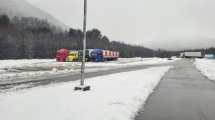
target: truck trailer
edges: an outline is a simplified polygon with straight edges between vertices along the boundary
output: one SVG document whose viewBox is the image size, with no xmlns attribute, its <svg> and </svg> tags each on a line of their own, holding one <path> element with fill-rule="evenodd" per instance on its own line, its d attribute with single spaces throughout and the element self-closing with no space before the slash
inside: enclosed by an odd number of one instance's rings
<svg viewBox="0 0 215 120">
<path fill-rule="evenodd" d="M 201 52 L 184 52 L 180 54 L 181 57 L 186 58 L 202 58 L 203 56 Z"/>
<path fill-rule="evenodd" d="M 100 49 L 94 49 L 91 54 L 91 58 L 93 62 L 97 62 L 108 61 L 113 61 L 118 59 L 119 57 L 119 52 L 115 51 L 106 50 Z"/>
</svg>

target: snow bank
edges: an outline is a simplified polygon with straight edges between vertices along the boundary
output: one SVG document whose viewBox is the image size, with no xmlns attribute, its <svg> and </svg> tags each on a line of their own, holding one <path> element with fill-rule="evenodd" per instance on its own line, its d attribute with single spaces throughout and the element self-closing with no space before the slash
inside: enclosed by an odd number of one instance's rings
<svg viewBox="0 0 215 120">
<path fill-rule="evenodd" d="M 72 67 L 76 65 L 76 63 L 70 62 L 71 63 L 67 62 L 56 62 L 56 60 L 54 59 L 23 59 L 19 60 L 0 60 L 0 69 L 9 70 L 14 70 L 12 69 L 21 70 L 30 70 L 34 71 L 41 70 L 52 70 L 52 68 L 58 68 L 60 69 L 64 67 Z"/>
<path fill-rule="evenodd" d="M 60 67 L 72 67 L 76 65 L 80 65 L 82 63 L 76 62 L 56 62 L 56 60 L 54 59 L 24 59 L 20 60 L 0 60 L 0 69 L 4 69 L 19 68 L 24 68 L 22 69 L 29 67 L 42 68 L 46 68 L 46 69 L 55 67 L 59 68 Z M 142 62 L 144 64 L 157 64 L 165 62 L 170 62 L 170 61 L 164 58 L 142 58 L 136 57 L 138 58 L 119 58 L 119 60 L 118 61 L 104 62 L 94 63 L 96 62 L 88 62 L 87 61 L 86 66 L 101 66 L 112 65 L 110 64 L 116 65 L 128 63 Z"/>
<path fill-rule="evenodd" d="M 197 69 L 202 72 L 205 76 L 212 80 L 215 80 L 215 60 L 211 59 L 196 59 L 194 63 Z"/>
<path fill-rule="evenodd" d="M 11 81 L 15 79 L 30 79 L 39 77 L 41 78 L 48 77 L 53 75 L 57 75 L 69 73 L 77 73 L 80 71 L 80 67 L 81 63 L 79 62 L 58 62 L 57 63 L 55 59 L 35 59 L 29 60 L 26 59 L 22 60 L 0 60 L 0 82 Z M 97 71 L 111 69 L 122 67 L 125 67 L 137 65 L 145 65 L 162 64 L 172 62 L 175 60 L 168 60 L 164 58 L 140 58 L 136 57 L 138 58 L 118 58 L 120 59 L 116 61 L 104 62 L 97 62 L 99 63 L 91 62 L 87 62 L 86 64 L 87 72 Z"/>
<path fill-rule="evenodd" d="M 92 86 L 92 90 L 87 92 L 73 91 L 74 87 L 78 85 L 79 81 L 63 83 L 55 84 L 44 87 L 38 87 L 5 94 L 0 94 L 0 115 L 2 120 L 132 120 L 138 110 L 148 97 L 159 82 L 162 76 L 167 72 L 170 67 L 156 67 L 147 69 L 129 72 L 120 73 L 88 79 L 86 83 Z"/>
</svg>

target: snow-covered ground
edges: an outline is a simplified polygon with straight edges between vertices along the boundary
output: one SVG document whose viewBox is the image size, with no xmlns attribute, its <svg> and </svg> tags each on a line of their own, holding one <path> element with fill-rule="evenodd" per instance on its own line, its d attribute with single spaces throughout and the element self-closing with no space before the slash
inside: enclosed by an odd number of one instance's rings
<svg viewBox="0 0 215 120">
<path fill-rule="evenodd" d="M 0 82 L 3 81 L 11 81 L 15 79 L 30 78 L 44 77 L 48 76 L 64 74 L 69 73 L 77 73 L 80 71 L 80 67 L 81 63 L 79 62 L 58 62 L 57 63 L 55 59 L 37 59 L 27 60 L 23 59 L 25 60 L 0 60 Z M 90 62 L 86 63 L 87 71 L 87 72 L 92 71 L 96 71 L 103 70 L 112 69 L 120 67 L 125 67 L 135 65 L 143 65 L 162 64 L 172 62 L 177 59 L 171 60 L 159 58 L 121 58 L 117 61 L 107 62 L 102 62 L 98 63 Z"/>
<path fill-rule="evenodd" d="M 215 81 L 215 60 L 211 59 L 195 59 L 195 62 L 194 63 L 197 69 L 203 73 L 204 75 L 210 79 Z"/>
<path fill-rule="evenodd" d="M 37 87 L 29 89 L 6 93 L 0 93 L 0 118 L 3 120 L 132 120 L 140 107 L 143 105 L 147 98 L 153 91 L 153 90 L 170 67 L 166 66 L 167 67 L 158 67 L 150 68 L 142 70 L 134 71 L 130 72 L 118 73 L 110 75 L 97 77 L 86 80 L 87 84 L 91 86 L 92 90 L 87 92 L 73 91 L 74 87 L 80 83 L 77 81 L 63 83 L 48 85 L 50 86 Z"/>
</svg>

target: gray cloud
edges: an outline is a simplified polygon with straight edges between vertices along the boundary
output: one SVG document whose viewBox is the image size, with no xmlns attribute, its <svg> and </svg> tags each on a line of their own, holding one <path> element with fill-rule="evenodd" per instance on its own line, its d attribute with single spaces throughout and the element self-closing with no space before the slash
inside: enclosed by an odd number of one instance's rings
<svg viewBox="0 0 215 120">
<path fill-rule="evenodd" d="M 215 14 L 212 12 L 215 11 L 215 0 L 88 0 L 89 5 L 88 8 L 88 28 L 98 28 L 112 40 L 116 40 L 123 41 L 127 43 L 138 44 L 153 48 L 172 49 L 174 50 L 179 49 L 191 48 L 210 47 L 215 45 Z M 82 8 L 83 0 L 27 0 L 31 3 L 38 6 L 43 9 L 55 16 L 66 24 L 72 27 L 77 28 L 82 28 Z"/>
</svg>

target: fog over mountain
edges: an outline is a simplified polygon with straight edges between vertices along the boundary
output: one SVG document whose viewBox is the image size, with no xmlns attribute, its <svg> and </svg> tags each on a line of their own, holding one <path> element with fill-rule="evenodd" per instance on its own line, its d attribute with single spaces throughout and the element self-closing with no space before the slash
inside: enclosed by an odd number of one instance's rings
<svg viewBox="0 0 215 120">
<path fill-rule="evenodd" d="M 30 4 L 24 0 L 0 0 L 0 14 L 6 14 L 10 17 L 18 16 L 29 17 L 36 17 L 40 19 L 44 19 L 48 20 L 51 24 L 58 26 L 58 27 L 67 28 L 64 24 L 51 15 L 36 7 Z"/>
<path fill-rule="evenodd" d="M 156 49 L 160 48 L 165 49 L 175 50 L 208 47 L 215 47 L 215 14 L 212 13 L 215 11 L 215 0 L 88 0 L 88 29 L 97 28 L 101 30 L 103 34 L 107 35 L 111 40 L 123 41 L 127 43 L 142 45 L 148 47 Z M 83 0 L 26 0 L 34 5 L 51 14 L 63 22 L 67 25 L 74 28 L 82 28 L 83 10 Z M 16 1 L 21 1 L 19 0 L 13 0 Z"/>
</svg>

